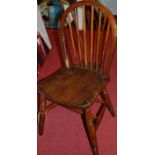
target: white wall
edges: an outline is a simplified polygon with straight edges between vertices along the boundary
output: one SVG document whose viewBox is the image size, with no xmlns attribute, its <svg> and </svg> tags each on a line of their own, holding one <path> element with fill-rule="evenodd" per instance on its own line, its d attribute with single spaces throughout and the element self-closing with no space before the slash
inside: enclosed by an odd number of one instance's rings
<svg viewBox="0 0 155 155">
<path fill-rule="evenodd" d="M 97 0 L 104 5 L 108 8 L 109 8 L 109 9 L 112 13 L 113 15 L 117 15 L 117 0 Z"/>
</svg>

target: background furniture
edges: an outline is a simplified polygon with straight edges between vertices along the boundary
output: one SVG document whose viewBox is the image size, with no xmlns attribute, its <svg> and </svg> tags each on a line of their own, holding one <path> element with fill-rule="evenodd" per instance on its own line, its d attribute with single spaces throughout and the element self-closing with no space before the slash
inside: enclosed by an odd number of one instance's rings
<svg viewBox="0 0 155 155">
<path fill-rule="evenodd" d="M 71 110 L 81 114 L 82 119 L 87 133 L 92 150 L 94 155 L 98 155 L 98 150 L 96 136 L 96 131 L 100 123 L 104 113 L 106 106 L 114 117 L 114 111 L 107 91 L 105 86 L 109 81 L 109 72 L 111 64 L 115 46 L 116 40 L 116 27 L 114 19 L 109 10 L 96 2 L 86 2 L 81 2 L 73 4 L 63 15 L 61 22 L 62 33 L 64 52 L 64 61 L 66 67 L 62 68 L 57 72 L 49 76 L 38 83 L 38 92 L 40 95 L 39 128 L 39 133 L 43 135 L 43 129 L 45 116 L 45 112 L 46 112 L 58 105 L 61 105 Z M 77 21 L 77 13 L 75 8 L 80 7 L 78 6 L 83 6 L 83 30 L 79 32 Z M 101 104 L 96 116 L 92 115 L 90 108 L 94 101 L 98 102 Z M 94 20 L 94 8 L 98 9 L 98 13 L 99 23 L 96 23 L 97 20 Z M 55 102 L 46 107 L 46 99 L 49 99 Z M 69 29 L 64 27 L 66 20 L 68 23 Z M 68 33 L 70 38 L 69 40 L 65 39 L 65 37 L 68 38 Z M 102 98 L 97 98 L 100 93 Z M 92 39 L 96 37 L 96 42 Z M 71 16 L 74 20 L 72 23 Z M 90 22 L 90 26 L 86 24 Z M 71 44 L 67 44 L 67 40 L 69 43 Z M 110 51 L 108 47 L 108 46 L 110 46 Z"/>
<path fill-rule="evenodd" d="M 40 70 L 45 60 L 47 53 L 48 55 L 49 50 L 53 49 L 52 48 L 47 32 L 40 12 L 38 5 L 37 7 L 37 74 L 39 75 Z"/>
<path fill-rule="evenodd" d="M 47 32 L 45 28 L 44 22 L 43 22 L 40 11 L 38 5 L 37 7 L 37 30 L 43 38 L 49 49 L 53 48 L 52 47 L 50 42 L 49 39 Z"/>
</svg>

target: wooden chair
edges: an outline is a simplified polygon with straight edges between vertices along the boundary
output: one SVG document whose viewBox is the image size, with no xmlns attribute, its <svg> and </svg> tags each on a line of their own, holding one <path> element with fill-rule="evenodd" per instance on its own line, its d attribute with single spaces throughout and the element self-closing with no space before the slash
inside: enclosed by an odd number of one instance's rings
<svg viewBox="0 0 155 155">
<path fill-rule="evenodd" d="M 115 116 L 114 110 L 112 105 L 107 91 L 106 86 L 110 80 L 109 73 L 115 49 L 116 41 L 116 27 L 115 20 L 112 15 L 110 11 L 105 7 L 97 2 L 87 1 L 82 1 L 80 2 L 74 3 L 64 12 L 62 16 L 61 21 L 62 43 L 63 47 L 64 67 L 60 68 L 56 73 L 50 75 L 44 79 L 38 82 L 38 89 L 40 109 L 39 108 L 38 118 L 39 134 L 42 135 L 43 134 L 43 130 L 46 112 L 58 105 L 63 106 L 70 110 L 71 110 L 80 114 L 88 137 L 93 154 L 94 155 L 99 155 L 98 150 L 96 134 L 97 129 L 99 126 L 104 114 L 106 107 L 110 112 L 112 116 Z M 100 103 L 100 106 L 95 116 L 91 113 L 90 107 L 96 102 Z M 78 8 L 82 9 L 82 22 L 83 26 L 81 30 L 79 30 L 78 23 Z M 53 101 L 50 105 L 46 106 L 46 99 Z M 95 10 L 97 12 L 97 16 L 93 15 Z M 98 20 L 93 19 L 97 18 Z"/>
</svg>

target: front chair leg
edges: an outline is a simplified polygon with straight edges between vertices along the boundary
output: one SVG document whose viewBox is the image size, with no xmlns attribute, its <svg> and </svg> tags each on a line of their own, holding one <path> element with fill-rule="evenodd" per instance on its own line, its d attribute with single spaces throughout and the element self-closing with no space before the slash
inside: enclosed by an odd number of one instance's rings
<svg viewBox="0 0 155 155">
<path fill-rule="evenodd" d="M 45 116 L 46 102 L 46 98 L 43 96 L 41 96 L 40 99 L 40 107 L 38 115 L 38 121 L 39 135 L 43 135 L 44 124 L 45 120 Z"/>
<path fill-rule="evenodd" d="M 94 117 L 90 110 L 88 108 L 86 111 L 85 109 L 82 115 L 83 124 L 85 128 L 89 141 L 93 154 L 93 155 L 97 155 L 99 154 L 98 151 L 98 147 L 97 143 L 96 132 L 94 122 Z"/>
<path fill-rule="evenodd" d="M 105 101 L 107 107 L 113 117 L 115 116 L 115 112 L 112 104 L 110 98 L 106 89 L 105 87 L 102 92 L 100 94 L 103 100 L 104 101 Z"/>
</svg>

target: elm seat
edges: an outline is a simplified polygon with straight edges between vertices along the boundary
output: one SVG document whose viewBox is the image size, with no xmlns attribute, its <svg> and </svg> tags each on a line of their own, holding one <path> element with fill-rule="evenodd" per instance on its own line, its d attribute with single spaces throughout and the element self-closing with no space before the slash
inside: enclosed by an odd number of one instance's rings
<svg viewBox="0 0 155 155">
<path fill-rule="evenodd" d="M 54 101 L 64 106 L 70 107 L 72 108 L 85 107 L 89 105 L 97 94 L 102 90 L 102 87 L 105 81 L 107 81 L 106 79 L 104 80 L 102 75 L 84 68 L 75 67 L 72 67 L 68 68 L 63 68 L 54 74 L 50 75 L 46 78 L 42 80 L 38 83 L 38 90 L 40 94 L 44 95 Z"/>
</svg>

